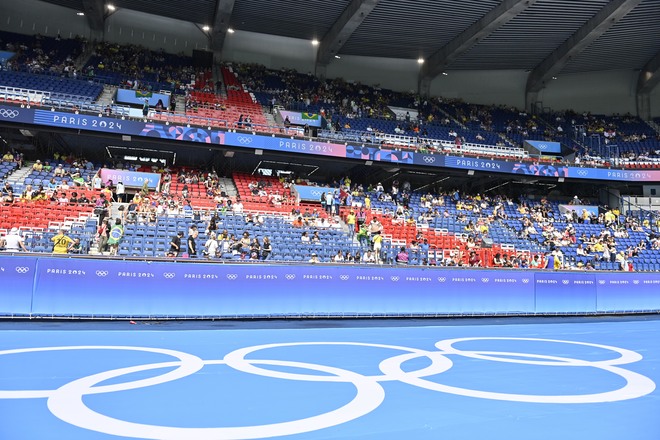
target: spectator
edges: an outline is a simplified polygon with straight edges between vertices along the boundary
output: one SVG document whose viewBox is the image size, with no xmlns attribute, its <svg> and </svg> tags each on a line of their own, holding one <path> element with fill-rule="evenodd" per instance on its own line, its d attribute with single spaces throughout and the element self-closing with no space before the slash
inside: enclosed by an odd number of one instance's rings
<svg viewBox="0 0 660 440">
<path fill-rule="evenodd" d="M 51 240 L 54 244 L 53 250 L 53 254 L 67 254 L 69 249 L 70 245 L 73 244 L 74 240 L 67 236 L 64 229 L 60 229 L 58 234 L 54 236 Z"/>
<path fill-rule="evenodd" d="M 211 232 L 208 239 L 204 245 L 204 249 L 203 253 L 207 258 L 212 259 L 216 257 L 218 248 L 218 242 L 216 239 L 216 234 L 213 232 Z"/>
<path fill-rule="evenodd" d="M 107 243 L 109 247 L 111 256 L 117 255 L 118 247 L 124 233 L 124 230 L 121 219 L 117 218 L 114 225 L 110 230 Z"/>
<path fill-rule="evenodd" d="M 18 227 L 13 227 L 4 239 L 6 252 L 17 252 L 21 251 L 28 252 L 24 244 L 24 239 L 19 233 Z"/>
<path fill-rule="evenodd" d="M 405 247 L 402 246 L 397 254 L 395 258 L 396 263 L 400 265 L 407 265 L 409 261 L 409 255 Z"/>
<path fill-rule="evenodd" d="M 269 259 L 271 255 L 272 251 L 272 246 L 269 237 L 264 237 L 261 252 L 261 257 L 264 261 Z"/>
<path fill-rule="evenodd" d="M 196 239 L 199 234 L 198 230 L 196 226 L 192 226 L 189 231 L 189 235 L 187 241 L 187 251 L 189 258 L 197 258 L 197 250 Z"/>
<path fill-rule="evenodd" d="M 170 244 L 170 248 L 167 254 L 168 257 L 177 257 L 179 254 L 181 250 L 181 240 L 184 234 L 184 233 L 180 231 L 171 239 Z"/>
</svg>

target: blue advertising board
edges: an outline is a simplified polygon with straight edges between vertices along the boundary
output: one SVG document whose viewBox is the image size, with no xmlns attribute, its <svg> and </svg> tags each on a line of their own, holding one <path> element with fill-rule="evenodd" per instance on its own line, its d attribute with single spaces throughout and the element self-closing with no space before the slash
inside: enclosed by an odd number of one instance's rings
<svg viewBox="0 0 660 440">
<path fill-rule="evenodd" d="M 546 154 L 561 154 L 561 144 L 558 142 L 545 141 L 531 140 L 525 140 L 524 142 L 529 146 L 535 150 L 541 155 Z"/>
<path fill-rule="evenodd" d="M 561 164 L 542 164 L 483 158 L 472 158 L 453 155 L 448 156 L 393 149 L 384 149 L 377 146 L 351 143 L 342 144 L 268 135 L 228 132 L 222 130 L 182 125 L 171 125 L 54 111 L 14 106 L 0 105 L 0 122 L 23 123 L 90 131 L 159 138 L 164 139 L 284 152 L 307 154 L 330 157 L 376 161 L 393 164 L 412 164 L 430 167 L 459 169 L 558 178 L 588 179 L 610 181 L 645 182 L 660 182 L 660 169 L 652 170 L 629 170 L 568 166 Z"/>
<path fill-rule="evenodd" d="M 142 106 L 146 99 L 151 107 L 155 107 L 160 99 L 162 100 L 163 106 L 167 109 L 170 104 L 170 94 L 154 93 L 150 92 L 146 94 L 145 93 L 130 89 L 118 89 L 116 100 L 119 103 L 133 104 Z"/>
<path fill-rule="evenodd" d="M 327 187 L 322 187 L 306 185 L 294 185 L 293 190 L 299 200 L 308 201 L 320 201 L 322 194 L 330 192 L 334 194 L 335 188 Z"/>
<path fill-rule="evenodd" d="M 109 180 L 116 184 L 121 181 L 127 188 L 142 188 L 146 180 L 147 183 L 147 188 L 151 190 L 157 190 L 159 186 L 161 175 L 158 173 L 154 173 L 138 172 L 125 170 L 109 169 L 104 168 L 100 170 L 100 176 L 103 182 L 107 184 Z"/>
<path fill-rule="evenodd" d="M 25 316 L 31 314 L 31 306 L 33 290 L 33 285 L 35 277 L 36 259 L 32 257 L 0 257 L 0 282 L 3 287 L 0 290 L 0 315 L 4 315 Z"/>
<path fill-rule="evenodd" d="M 293 111 L 280 110 L 280 113 L 283 120 L 287 118 L 291 124 L 298 125 L 308 125 L 311 127 L 321 127 L 322 123 L 320 115 L 315 113 L 309 113 Z"/>
<path fill-rule="evenodd" d="M 224 317 L 325 316 L 385 316 L 580 314 L 660 311 L 660 274 L 627 272 L 560 272 L 539 270 L 463 269 L 337 265 L 289 265 L 127 261 L 116 259 L 85 259 L 77 258 L 0 256 L 0 279 L 9 287 L 0 293 L 0 316 L 118 317 L 177 317 L 181 318 Z"/>
</svg>

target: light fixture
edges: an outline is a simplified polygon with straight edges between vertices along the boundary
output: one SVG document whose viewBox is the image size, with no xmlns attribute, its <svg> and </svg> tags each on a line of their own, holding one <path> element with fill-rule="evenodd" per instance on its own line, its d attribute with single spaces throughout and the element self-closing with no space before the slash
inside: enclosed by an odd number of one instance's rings
<svg viewBox="0 0 660 440">
<path fill-rule="evenodd" d="M 211 29 L 208 25 L 204 25 L 202 28 L 203 31 L 207 32 Z"/>
<path fill-rule="evenodd" d="M 232 28 L 228 28 L 227 31 L 228 33 L 232 34 L 236 31 Z"/>
<path fill-rule="evenodd" d="M 425 59 L 421 57 L 417 59 L 417 63 L 421 65 L 422 64 L 423 64 L 425 60 L 423 60 Z"/>
<path fill-rule="evenodd" d="M 116 10 L 116 6 L 113 5 L 113 4 L 109 4 L 108 3 L 107 8 L 109 11 L 114 11 Z"/>
<path fill-rule="evenodd" d="M 84 16 L 86 14 L 83 12 L 77 12 L 76 15 L 80 16 Z"/>
<path fill-rule="evenodd" d="M 557 80 L 557 77 L 556 76 L 552 76 L 552 80 Z"/>
<path fill-rule="evenodd" d="M 446 72 L 442 72 L 443 77 L 444 76 L 448 76 L 448 73 Z"/>
<path fill-rule="evenodd" d="M 319 41 L 320 40 L 315 39 L 314 38 L 311 42 L 313 46 L 318 46 L 320 44 Z"/>
<path fill-rule="evenodd" d="M 338 59 L 342 59 L 341 58 L 339 55 L 335 55 L 334 58 Z"/>
</svg>

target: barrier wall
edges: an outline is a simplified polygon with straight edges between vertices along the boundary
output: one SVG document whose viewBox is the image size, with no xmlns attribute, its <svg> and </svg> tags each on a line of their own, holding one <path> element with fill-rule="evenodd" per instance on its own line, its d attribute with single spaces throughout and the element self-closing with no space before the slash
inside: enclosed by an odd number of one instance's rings
<svg viewBox="0 0 660 440">
<path fill-rule="evenodd" d="M 383 148 L 379 146 L 365 146 L 360 142 L 334 143 L 268 135 L 262 135 L 185 125 L 166 124 L 159 122 L 147 122 L 140 120 L 126 120 L 88 114 L 79 114 L 35 108 L 26 108 L 10 105 L 0 105 L 0 123 L 17 123 L 132 136 L 150 137 L 162 139 L 228 146 L 318 156 L 376 161 L 385 163 L 418 165 L 423 167 L 446 168 L 549 177 L 635 182 L 660 182 L 660 170 L 630 170 L 527 163 L 511 161 L 501 159 L 473 158 L 451 155 L 434 154 Z"/>
<path fill-rule="evenodd" d="M 282 265 L 131 261 L 71 258 L 1 256 L 0 261 L 0 277 L 2 284 L 0 299 L 0 314 L 5 316 L 106 317 L 200 318 L 204 317 L 393 316 L 572 314 L 660 311 L 660 273 L 568 272 L 348 266 L 288 266 Z"/>
</svg>

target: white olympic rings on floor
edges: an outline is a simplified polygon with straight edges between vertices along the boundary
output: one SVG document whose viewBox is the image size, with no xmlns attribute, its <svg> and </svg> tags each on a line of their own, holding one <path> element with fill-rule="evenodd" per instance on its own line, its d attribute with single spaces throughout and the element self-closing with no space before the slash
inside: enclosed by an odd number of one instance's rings
<svg viewBox="0 0 660 440">
<path fill-rule="evenodd" d="M 179 359 L 178 368 L 174 370 L 157 377 L 127 382 L 120 384 L 101 386 L 90 389 L 87 394 L 95 394 L 122 391 L 160 384 L 183 378 L 195 373 L 203 367 L 203 362 L 199 357 L 179 351 L 158 348 L 125 346 L 58 346 L 54 347 L 23 348 L 0 351 L 0 356 L 7 355 L 25 353 L 79 350 L 121 350 L 148 352 L 167 355 Z M 40 398 L 49 397 L 57 390 L 0 390 L 0 399 L 31 398 Z"/>
<path fill-rule="evenodd" d="M 74 380 L 54 390 L 0 390 L 0 399 L 48 398 L 47 405 L 52 414 L 71 425 L 111 435 L 151 439 L 247 439 L 299 434 L 342 424 L 363 416 L 376 409 L 384 400 L 385 392 L 380 382 L 397 381 L 429 390 L 469 397 L 520 402 L 565 404 L 610 402 L 637 398 L 650 393 L 655 389 L 655 383 L 643 375 L 619 367 L 642 359 L 641 355 L 633 351 L 605 345 L 552 339 L 495 337 L 471 337 L 438 341 L 435 345 L 438 351 L 433 351 L 394 345 L 354 342 L 292 342 L 267 344 L 241 348 L 228 353 L 223 359 L 203 360 L 196 356 L 178 351 L 158 348 L 119 346 L 74 346 L 25 348 L 0 351 L 0 356 L 24 353 L 69 350 L 126 350 L 150 352 L 172 356 L 176 361 L 147 364 L 110 370 Z M 86 406 L 83 400 L 85 395 L 123 391 L 161 384 L 184 378 L 201 370 L 206 365 L 225 365 L 240 372 L 285 380 L 351 383 L 356 389 L 356 396 L 342 407 L 317 415 L 297 420 L 261 425 L 234 427 L 188 428 L 143 424 L 121 420 L 101 414 Z M 488 361 L 557 367 L 592 367 L 620 376 L 626 381 L 626 385 L 616 390 L 600 393 L 576 395 L 535 395 L 503 393 L 476 390 L 446 385 L 425 378 L 442 374 L 453 367 L 452 356 L 458 356 Z M 296 346 L 360 346 L 402 351 L 405 353 L 386 358 L 378 366 L 382 374 L 365 375 L 341 368 L 298 361 L 246 358 L 258 351 Z M 613 359 L 595 361 L 529 353 L 477 350 L 460 350 L 454 345 L 474 341 L 530 341 L 536 343 L 570 344 L 616 352 L 619 356 Z M 97 384 L 129 374 L 165 368 L 175 369 L 155 377 L 108 385 Z M 429 358 L 431 364 L 415 371 L 403 371 L 403 363 L 421 357 Z M 262 366 L 284 367 L 316 371 L 326 374 L 306 374 L 267 369 Z"/>
<path fill-rule="evenodd" d="M 253 361 L 268 365 L 293 367 L 316 370 L 342 377 L 342 381 L 353 383 L 357 391 L 354 399 L 340 408 L 315 416 L 293 421 L 278 423 L 240 427 L 202 428 L 186 428 L 141 424 L 120 420 L 97 413 L 85 405 L 83 398 L 94 385 L 102 381 L 145 370 L 175 366 L 177 362 L 162 363 L 117 369 L 85 377 L 71 382 L 58 389 L 48 400 L 48 408 L 59 419 L 78 427 L 118 436 L 163 440 L 176 439 L 187 440 L 191 439 L 202 440 L 249 439 L 298 434 L 321 429 L 345 423 L 369 413 L 378 407 L 384 399 L 385 392 L 378 382 L 350 371 L 332 367 L 301 362 L 279 361 Z M 205 361 L 206 364 L 225 364 L 222 360 Z"/>
</svg>

